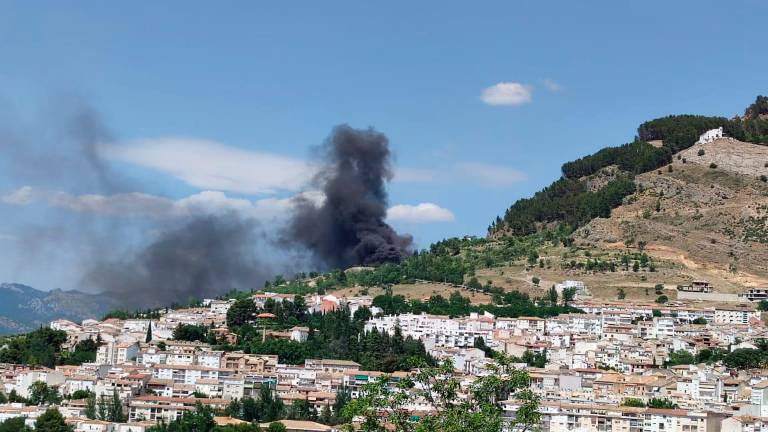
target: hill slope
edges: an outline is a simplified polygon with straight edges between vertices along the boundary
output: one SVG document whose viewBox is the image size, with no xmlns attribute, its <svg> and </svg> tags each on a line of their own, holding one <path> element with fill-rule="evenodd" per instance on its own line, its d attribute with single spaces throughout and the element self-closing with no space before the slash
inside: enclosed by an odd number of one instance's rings
<svg viewBox="0 0 768 432">
<path fill-rule="evenodd" d="M 54 290 L 49 292 L 41 291 L 25 285 L 10 283 L 2 283 L 0 287 L 0 330 L 0 334 L 18 333 L 32 330 L 55 319 L 61 318 L 78 321 L 88 318 L 99 318 L 109 310 L 115 308 L 116 304 L 111 298 L 100 295 L 87 294 L 77 291 Z"/>
<path fill-rule="evenodd" d="M 637 251 L 640 244 L 652 258 L 667 261 L 680 271 L 666 276 L 680 280 L 709 279 L 719 292 L 738 292 L 746 286 L 768 286 L 768 131 L 768 98 L 759 95 L 742 116 L 732 118 L 689 115 L 675 115 L 652 120 L 639 125 L 635 141 L 619 146 L 605 148 L 595 153 L 564 164 L 562 168 L 563 176 L 531 197 L 519 200 L 489 226 L 489 239 L 526 236 L 537 232 L 557 232 L 564 245 L 586 246 L 598 254 Z M 696 143 L 701 133 L 721 126 L 727 138 L 704 144 Z"/>
<path fill-rule="evenodd" d="M 679 153 L 671 164 L 658 170 L 636 176 L 638 191 L 613 210 L 609 218 L 596 218 L 575 232 L 573 237 L 578 243 L 607 248 L 625 248 L 627 244 L 646 243 L 645 249 L 652 257 L 679 262 L 695 278 L 703 278 L 714 282 L 719 291 L 734 292 L 742 290 L 744 286 L 768 286 L 768 184 L 759 178 L 768 174 L 768 147 L 742 142 L 727 138 L 704 144 L 697 144 Z"/>
</svg>

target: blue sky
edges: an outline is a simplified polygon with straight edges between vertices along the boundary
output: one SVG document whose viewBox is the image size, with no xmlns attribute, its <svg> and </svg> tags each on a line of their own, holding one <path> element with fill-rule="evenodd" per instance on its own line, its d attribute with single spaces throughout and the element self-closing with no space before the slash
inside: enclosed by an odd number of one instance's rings
<svg viewBox="0 0 768 432">
<path fill-rule="evenodd" d="M 373 127 L 390 137 L 396 178 L 390 185 L 390 204 L 403 206 L 392 224 L 413 234 L 421 247 L 446 236 L 484 233 L 489 222 L 513 202 L 558 178 L 560 164 L 604 147 L 631 141 L 640 122 L 671 113 L 732 115 L 742 112 L 757 94 L 766 94 L 765 21 L 768 4 L 758 1 L 604 2 L 271 2 L 164 2 L 0 2 L 0 106 L 20 118 L 36 118 L 56 100 L 74 98 L 97 109 L 114 139 L 104 151 L 116 171 L 141 183 L 146 194 L 176 202 L 208 192 L 205 196 L 237 206 L 255 202 L 267 206 L 298 192 L 294 181 L 308 172 L 302 166 L 334 126 L 345 122 L 355 127 Z M 9 242 L 26 223 L 70 218 L 71 208 L 14 204 L 1 202 L 0 246 L 0 279 L 71 288 L 77 276 L 73 264 L 48 251 L 52 271 L 43 273 L 21 262 L 27 257 Z M 25 186 L 72 195 L 104 193 L 78 184 L 45 181 L 7 171 L 0 174 L 0 191 L 5 197 Z M 231 156 L 227 163 L 213 167 L 205 162 L 222 152 Z M 235 166 L 237 161 L 253 161 L 254 168 Z M 235 173 L 223 184 L 219 175 Z M 109 218 L 115 214 L 99 214 L 92 217 Z"/>
</svg>

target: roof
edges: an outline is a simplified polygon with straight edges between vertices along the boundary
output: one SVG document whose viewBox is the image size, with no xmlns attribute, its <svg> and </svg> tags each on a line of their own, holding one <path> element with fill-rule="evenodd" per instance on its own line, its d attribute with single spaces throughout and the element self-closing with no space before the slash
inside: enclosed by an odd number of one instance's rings
<svg viewBox="0 0 768 432">
<path fill-rule="evenodd" d="M 230 417 L 220 417 L 218 416 L 213 418 L 216 425 L 221 426 L 234 425 L 245 424 L 249 423 L 249 422 L 234 418 Z"/>
<path fill-rule="evenodd" d="M 310 421 L 290 420 L 279 420 L 278 423 L 282 423 L 288 430 L 295 431 L 322 432 L 331 431 L 332 427 L 318 423 Z M 268 427 L 270 423 L 263 423 L 259 425 L 264 428 Z"/>
</svg>

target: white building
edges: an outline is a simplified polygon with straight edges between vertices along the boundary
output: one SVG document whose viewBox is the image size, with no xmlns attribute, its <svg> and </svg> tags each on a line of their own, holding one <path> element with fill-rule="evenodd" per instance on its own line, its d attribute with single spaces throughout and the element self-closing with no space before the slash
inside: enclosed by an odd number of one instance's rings
<svg viewBox="0 0 768 432">
<path fill-rule="evenodd" d="M 469 318 L 453 319 L 447 316 L 420 314 L 406 314 L 387 316 L 370 319 L 365 326 L 365 331 L 369 332 L 375 330 L 392 335 L 398 327 L 404 337 L 410 336 L 423 341 L 427 347 L 472 347 L 476 338 L 482 337 L 488 346 L 493 346 L 493 338 L 495 323 L 493 315 L 479 315 L 473 313 Z"/>
<path fill-rule="evenodd" d="M 709 143 L 721 138 L 723 138 L 723 126 L 718 128 L 709 130 L 702 134 L 700 136 L 698 143 Z"/>
<path fill-rule="evenodd" d="M 760 319 L 760 312 L 748 308 L 734 307 L 732 308 L 716 308 L 714 315 L 714 322 L 717 324 L 748 324 L 751 319 Z"/>
<path fill-rule="evenodd" d="M 130 361 L 134 361 L 137 357 L 139 350 L 139 344 L 135 341 L 128 341 L 124 342 L 110 342 L 102 345 L 97 349 L 96 364 L 107 364 L 116 365 L 123 364 Z"/>
</svg>

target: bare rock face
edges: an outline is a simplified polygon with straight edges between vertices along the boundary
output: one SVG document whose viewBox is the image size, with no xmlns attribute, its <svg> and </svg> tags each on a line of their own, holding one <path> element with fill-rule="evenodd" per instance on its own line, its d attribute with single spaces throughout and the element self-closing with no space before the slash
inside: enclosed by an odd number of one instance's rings
<svg viewBox="0 0 768 432">
<path fill-rule="evenodd" d="M 623 205 L 613 210 L 610 218 L 598 218 L 576 231 L 573 236 L 576 243 L 601 245 L 608 248 L 623 248 L 642 241 L 648 253 L 662 259 L 677 261 L 703 278 L 715 281 L 722 291 L 739 291 L 745 286 L 768 286 L 768 184 L 760 176 L 768 176 L 768 147 L 740 142 L 730 138 L 724 138 L 705 144 L 698 144 L 675 155 L 671 166 L 637 176 L 638 192 L 626 198 Z"/>
</svg>

